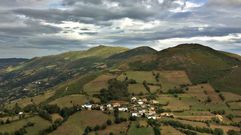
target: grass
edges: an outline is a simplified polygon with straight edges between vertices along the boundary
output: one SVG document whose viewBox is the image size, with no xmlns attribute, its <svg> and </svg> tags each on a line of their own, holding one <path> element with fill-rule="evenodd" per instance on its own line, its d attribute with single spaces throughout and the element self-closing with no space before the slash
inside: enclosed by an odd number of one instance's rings
<svg viewBox="0 0 241 135">
<path fill-rule="evenodd" d="M 105 114 L 100 111 L 81 111 L 83 112 L 78 112 L 71 116 L 69 118 L 66 122 L 54 131 L 51 135 L 62 135 L 66 134 L 71 135 L 81 135 L 83 134 L 86 127 L 89 126 L 93 127 L 97 125 L 101 125 L 105 123 L 107 119 L 113 119 L 113 116 Z"/>
<path fill-rule="evenodd" d="M 154 135 L 154 131 L 153 131 L 152 127 L 141 128 L 137 128 L 137 125 L 134 121 L 133 123 L 132 121 L 131 126 L 128 131 L 128 135 Z"/>
<path fill-rule="evenodd" d="M 60 119 L 60 120 L 64 120 L 62 119 L 64 118 L 57 113 L 53 113 L 55 114 L 51 114 L 52 120 L 53 122 Z"/>
<path fill-rule="evenodd" d="M 207 124 L 202 122 L 196 122 L 185 120 L 176 120 L 184 124 L 188 124 L 193 126 L 204 127 L 208 128 Z"/>
<path fill-rule="evenodd" d="M 221 92 L 225 99 L 225 101 L 229 102 L 230 101 L 236 101 L 241 100 L 241 96 L 240 95 L 229 92 Z"/>
<path fill-rule="evenodd" d="M 161 127 L 162 131 L 161 129 L 161 134 L 166 135 L 186 135 L 182 133 L 174 128 L 170 126 L 163 126 Z"/>
<path fill-rule="evenodd" d="M 223 130 L 226 134 L 228 130 L 231 130 L 240 131 L 240 128 L 238 127 L 231 126 L 227 126 L 217 125 L 211 124 L 210 127 L 214 129 L 216 128 L 220 128 L 223 129 Z"/>
<path fill-rule="evenodd" d="M 115 135 L 125 135 L 128 128 L 128 124 L 130 123 L 127 122 L 122 122 L 124 123 L 117 124 L 113 124 L 110 126 L 108 126 L 105 130 L 101 130 L 96 133 L 99 135 L 108 135 L 109 133 L 113 133 Z M 94 135 L 97 134 L 93 132 L 89 135 Z"/>
<path fill-rule="evenodd" d="M 232 103 L 227 103 L 229 104 L 231 109 L 236 110 L 241 110 L 241 102 L 230 102 Z"/>
<path fill-rule="evenodd" d="M 165 104 L 163 105 L 167 104 L 167 106 L 162 107 L 165 109 L 170 109 L 172 111 L 178 111 L 189 110 L 189 105 L 184 102 L 181 100 L 178 99 L 180 98 L 177 98 L 172 95 L 162 95 L 158 97 L 157 100 L 158 100 L 160 104 Z"/>
<path fill-rule="evenodd" d="M 35 126 L 31 127 L 26 128 L 27 134 L 28 135 L 34 135 L 39 134 L 39 131 L 43 130 L 49 127 L 47 126 L 50 126 L 50 122 L 43 119 L 38 116 L 36 116 L 29 118 L 20 120 L 9 124 L 3 125 L 0 126 L 0 132 L 4 132 L 13 133 L 17 130 L 18 130 L 28 123 L 29 122 L 33 122 Z"/>
<path fill-rule="evenodd" d="M 43 94 L 33 97 L 23 98 L 16 101 L 11 102 L 11 103 L 6 105 L 6 108 L 12 108 L 14 107 L 16 103 L 21 107 L 24 107 L 31 104 L 35 104 L 38 105 L 43 102 L 49 98 L 54 95 L 54 91 L 48 91 Z"/>
<path fill-rule="evenodd" d="M 152 76 L 152 72 L 148 71 L 128 71 L 122 74 L 118 77 L 118 80 L 125 80 L 126 77 L 128 77 L 128 79 L 133 79 L 139 83 L 143 83 L 144 80 L 148 82 L 149 83 L 156 83 L 156 81 L 153 75 Z"/>
<path fill-rule="evenodd" d="M 112 79 L 115 77 L 112 75 L 108 74 L 105 74 L 101 75 L 96 78 L 85 85 L 84 86 L 84 91 L 91 95 L 96 94 L 98 94 L 101 89 L 103 88 L 107 88 L 108 86 L 108 80 Z"/>
<path fill-rule="evenodd" d="M 85 104 L 85 103 L 90 101 L 91 100 L 95 100 L 93 101 L 99 102 L 99 100 L 95 98 L 90 97 L 90 98 L 84 95 L 76 94 L 72 95 L 70 95 L 59 98 L 49 103 L 50 104 L 57 104 L 60 108 L 67 107 L 72 107 L 74 105 L 80 105 Z"/>
<path fill-rule="evenodd" d="M 148 85 L 150 89 L 150 92 L 153 93 L 158 93 L 160 90 L 161 89 L 160 86 L 158 86 Z"/>
<path fill-rule="evenodd" d="M 137 83 L 139 84 L 130 84 L 128 87 L 128 92 L 132 94 L 132 93 L 137 94 L 144 93 L 142 94 L 147 94 L 148 92 L 143 85 L 144 84 Z"/>
<path fill-rule="evenodd" d="M 189 86 L 188 89 L 187 93 L 192 96 L 203 102 L 205 102 L 209 96 L 211 98 L 211 102 L 214 103 L 218 103 L 222 102 L 220 97 L 219 97 L 218 93 L 216 93 L 214 89 L 213 89 L 211 85 L 207 84 L 198 84 L 200 85 Z"/>
<path fill-rule="evenodd" d="M 77 94 L 81 94 L 82 93 L 84 89 L 84 85 L 96 78 L 99 74 L 100 73 L 92 73 L 94 74 L 89 74 L 75 78 L 59 85 L 53 88 L 56 91 L 54 95 L 45 102 L 50 102 L 58 98 L 63 97 L 69 95 Z"/>
<path fill-rule="evenodd" d="M 158 71 L 158 72 L 160 75 L 160 79 L 162 87 L 163 90 L 166 91 L 175 87 L 178 87 L 183 84 L 191 84 L 191 81 L 190 81 L 188 76 L 185 71 Z"/>
</svg>

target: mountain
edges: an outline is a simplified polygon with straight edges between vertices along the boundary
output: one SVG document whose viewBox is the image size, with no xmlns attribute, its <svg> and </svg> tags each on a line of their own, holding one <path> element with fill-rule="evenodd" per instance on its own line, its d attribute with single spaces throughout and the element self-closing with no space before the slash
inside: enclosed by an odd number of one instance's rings
<svg viewBox="0 0 241 135">
<path fill-rule="evenodd" d="M 125 134 L 129 135 L 141 133 L 152 135 L 159 134 L 170 134 L 170 130 L 174 134 L 195 134 L 199 133 L 214 134 L 223 132 L 226 134 L 239 134 L 240 130 L 240 115 L 241 83 L 241 62 L 238 55 L 219 51 L 213 49 L 199 44 L 182 44 L 175 47 L 169 48 L 164 50 L 158 51 L 148 47 L 140 47 L 132 49 L 117 47 L 98 46 L 84 51 L 80 51 L 68 52 L 56 55 L 34 58 L 0 70 L 0 134 L 46 134 L 57 135 L 68 134 L 72 135 L 79 134 Z M 117 105 L 120 104 L 119 109 L 113 109 L 113 105 Z M 210 126 L 207 126 L 207 121 Z M 227 126 L 229 131 L 226 130 Z"/>
<path fill-rule="evenodd" d="M 34 58 L 18 65 L 9 67 L 0 73 L 0 98 L 3 97 L 6 99 L 16 99 L 25 96 L 30 96 L 37 95 L 60 84 L 76 78 L 82 78 L 83 76 L 87 76 L 87 78 L 93 78 L 89 76 L 95 76 L 104 72 L 117 69 L 122 71 L 133 70 L 149 71 L 158 70 L 182 70 L 186 72 L 193 84 L 208 82 L 217 90 L 224 91 L 228 91 L 241 94 L 241 74 L 241 61 L 235 57 L 228 55 L 227 54 L 199 44 L 182 44 L 177 46 L 160 51 L 159 52 L 149 47 L 141 47 L 130 49 L 119 47 L 100 46 L 89 49 L 85 51 L 79 51 L 69 52 L 57 55 Z"/>
<path fill-rule="evenodd" d="M 108 59 L 113 60 L 121 60 L 126 59 L 137 56 L 150 54 L 154 54 L 158 52 L 159 51 L 157 51 L 154 49 L 149 47 L 143 46 L 144 47 L 140 47 L 129 50 L 121 53 L 110 56 Z"/>
<path fill-rule="evenodd" d="M 101 68 L 105 67 L 105 64 L 103 63 L 104 59 L 112 55 L 123 52 L 128 50 L 127 48 L 119 47 L 110 47 L 101 45 L 101 46 L 95 47 L 85 51 L 81 51 L 69 52 L 57 55 L 48 56 L 42 57 L 37 57 L 30 60 L 22 64 L 16 66 L 10 67 L 0 73 L 0 81 L 3 81 L 0 84 L 0 96 L 6 97 L 6 94 L 17 98 L 27 94 L 31 96 L 55 86 L 76 76 L 81 76 L 86 74 L 90 72 L 96 72 Z M 28 90 L 31 89 L 32 91 L 27 92 L 23 90 Z"/>
<path fill-rule="evenodd" d="M 205 46 L 198 44 L 182 44 L 175 47 L 166 49 L 161 51 L 156 55 L 154 60 L 146 62 L 134 61 L 128 63 L 130 68 L 134 70 L 138 70 L 143 69 L 143 66 L 147 68 L 143 70 L 153 70 L 153 69 L 160 70 L 185 70 L 194 84 L 205 82 L 209 82 L 217 89 L 223 91 L 230 91 L 238 93 L 241 93 L 240 89 L 241 87 L 241 83 L 240 85 L 241 78 L 240 74 L 234 74 L 234 72 L 239 73 L 241 66 L 241 61 L 234 57 L 231 57 L 221 52 Z M 235 79 L 237 80 L 228 80 L 231 78 Z"/>
<path fill-rule="evenodd" d="M 26 61 L 29 59 L 19 58 L 7 58 L 5 59 L 0 59 L 0 68 L 11 66 L 13 66 Z"/>
</svg>

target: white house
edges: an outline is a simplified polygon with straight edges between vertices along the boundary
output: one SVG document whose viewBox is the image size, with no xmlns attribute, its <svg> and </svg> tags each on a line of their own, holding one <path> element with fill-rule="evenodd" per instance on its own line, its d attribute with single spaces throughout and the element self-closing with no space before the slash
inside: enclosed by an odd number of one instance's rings
<svg viewBox="0 0 241 135">
<path fill-rule="evenodd" d="M 138 113 L 131 113 L 131 116 L 134 117 L 138 117 Z"/>
<path fill-rule="evenodd" d="M 137 103 L 140 105 L 143 105 L 144 103 L 140 98 Z"/>
<path fill-rule="evenodd" d="M 136 97 L 132 97 L 131 100 L 132 102 L 136 102 L 137 98 Z"/>
<path fill-rule="evenodd" d="M 100 108 L 101 111 L 104 111 L 105 109 L 103 105 L 101 105 Z"/>
<path fill-rule="evenodd" d="M 124 112 L 128 111 L 128 108 L 126 107 L 121 107 L 119 108 L 118 109 L 118 110 Z"/>
<path fill-rule="evenodd" d="M 151 119 L 152 119 L 156 120 L 156 116 L 149 116 L 146 118 Z"/>
<path fill-rule="evenodd" d="M 83 106 L 81 107 L 86 109 L 91 110 L 92 106 L 91 104 L 86 104 L 82 105 Z"/>
<path fill-rule="evenodd" d="M 113 106 L 111 104 L 107 104 L 107 108 L 109 108 Z"/>
</svg>

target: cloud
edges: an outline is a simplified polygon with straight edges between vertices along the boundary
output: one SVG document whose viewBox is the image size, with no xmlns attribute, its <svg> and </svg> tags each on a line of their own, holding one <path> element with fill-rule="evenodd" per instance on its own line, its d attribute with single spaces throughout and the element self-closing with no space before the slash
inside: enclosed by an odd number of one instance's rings
<svg viewBox="0 0 241 135">
<path fill-rule="evenodd" d="M 114 45 L 130 47 L 135 47 L 143 45 L 147 45 L 159 49 L 163 49 L 180 43 L 189 42 L 198 42 L 221 50 L 234 52 L 241 54 L 241 51 L 236 51 L 240 46 L 241 37 L 239 35 L 241 32 L 241 15 L 240 11 L 241 5 L 241 0 L 2 0 L 0 7 L 0 49 L 10 53 L 14 52 L 21 57 L 32 57 L 58 53 L 70 50 L 79 50 L 94 46 L 101 44 Z M 39 49 L 41 53 L 22 53 L 23 49 L 36 51 Z M 0 57 L 10 56 L 5 53 L 0 53 Z"/>
</svg>

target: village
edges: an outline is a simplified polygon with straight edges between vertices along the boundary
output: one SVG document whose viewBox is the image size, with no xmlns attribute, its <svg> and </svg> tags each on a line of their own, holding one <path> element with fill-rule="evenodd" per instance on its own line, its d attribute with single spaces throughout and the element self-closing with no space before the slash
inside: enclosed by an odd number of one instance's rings
<svg viewBox="0 0 241 135">
<path fill-rule="evenodd" d="M 159 102 L 156 100 L 148 100 L 147 98 L 143 98 L 131 97 L 130 101 L 130 105 L 128 102 L 122 102 L 114 101 L 108 104 L 103 104 L 105 105 L 87 103 L 81 106 L 83 108 L 81 109 L 92 110 L 100 110 L 104 112 L 111 112 L 115 110 L 116 109 L 120 112 L 126 112 L 130 113 L 130 116 L 133 117 L 145 117 L 148 119 L 155 119 L 153 120 L 159 119 L 162 117 L 169 117 L 174 118 L 174 114 L 172 113 L 162 112 L 164 113 L 157 113 L 157 109 L 159 105 Z"/>
</svg>

